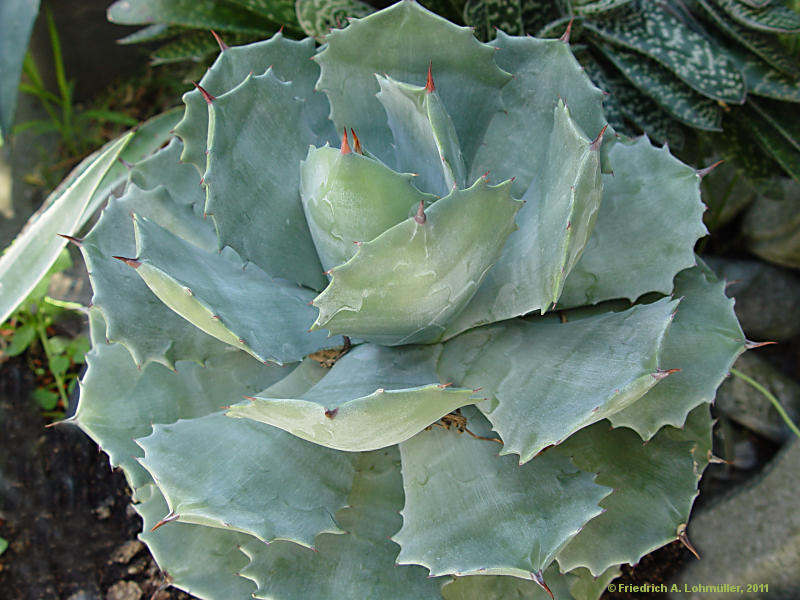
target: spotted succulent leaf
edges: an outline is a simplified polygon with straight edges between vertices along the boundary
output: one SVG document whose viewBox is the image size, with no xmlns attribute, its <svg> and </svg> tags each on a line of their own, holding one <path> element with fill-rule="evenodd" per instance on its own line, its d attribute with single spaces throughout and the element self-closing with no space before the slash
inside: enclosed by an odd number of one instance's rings
<svg viewBox="0 0 800 600">
<path fill-rule="evenodd" d="M 789 8 L 781 2 L 764 3 L 761 7 L 753 7 L 737 0 L 712 0 L 720 8 L 732 19 L 741 25 L 755 30 L 774 33 L 800 33 L 800 14 Z"/>
<path fill-rule="evenodd" d="M 358 0 L 298 0 L 294 3 L 296 14 L 296 18 L 305 34 L 323 43 L 331 30 L 346 27 L 350 18 L 365 16 L 373 12 L 373 8 L 369 5 Z"/>
<path fill-rule="evenodd" d="M 699 94 L 687 85 L 676 79 L 671 72 L 654 61 L 634 52 L 600 43 L 598 46 L 603 53 L 633 85 L 653 99 L 674 118 L 683 123 L 697 129 L 715 131 L 721 130 L 722 111 L 716 102 Z"/>
<path fill-rule="evenodd" d="M 641 2 L 627 10 L 612 13 L 602 20 L 587 21 L 584 26 L 611 44 L 616 44 L 645 54 L 671 71 L 680 79 L 700 93 L 716 100 L 738 104 L 745 101 L 746 88 L 740 73 L 727 57 L 702 36 L 687 27 L 659 4 L 651 2 Z"/>
</svg>

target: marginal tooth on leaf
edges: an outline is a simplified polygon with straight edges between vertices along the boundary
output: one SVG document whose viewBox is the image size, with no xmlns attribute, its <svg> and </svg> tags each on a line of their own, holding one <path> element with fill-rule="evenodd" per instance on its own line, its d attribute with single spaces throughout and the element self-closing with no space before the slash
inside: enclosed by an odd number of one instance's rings
<svg viewBox="0 0 800 600">
<path fill-rule="evenodd" d="M 64 424 L 73 423 L 77 422 L 77 419 L 73 416 L 68 418 L 57 421 L 52 422 L 44 426 L 45 428 L 49 428 Z"/>
<path fill-rule="evenodd" d="M 565 33 L 559 38 L 560 40 L 561 41 L 565 43 L 569 43 L 570 39 L 571 31 L 573 25 L 574 19 L 573 17 L 569 22 L 566 29 Z"/>
<path fill-rule="evenodd" d="M 141 267 L 141 262 L 133 258 L 129 258 L 120 256 L 112 256 L 112 258 L 119 260 L 132 267 L 135 269 Z"/>
<path fill-rule="evenodd" d="M 212 95 L 196 82 L 192 81 L 193 85 L 200 91 L 204 98 L 206 102 L 210 105 L 216 98 Z"/>
<path fill-rule="evenodd" d="M 356 153 L 363 155 L 363 149 L 361 145 L 360 141 L 353 128 L 349 129 L 353 139 L 353 148 Z"/>
<path fill-rule="evenodd" d="M 754 342 L 749 340 L 745 340 L 745 345 L 748 350 L 756 349 L 765 346 L 778 344 L 774 341 Z"/>
<path fill-rule="evenodd" d="M 729 461 L 716 456 L 712 454 L 708 457 L 708 462 L 712 464 L 719 464 L 734 465 L 733 461 Z"/>
<path fill-rule="evenodd" d="M 436 386 L 440 389 L 443 389 L 452 386 L 453 384 L 452 382 L 448 382 L 448 383 L 443 384 L 439 384 Z"/>
<path fill-rule="evenodd" d="M 432 59 L 429 63 L 429 68 L 428 68 L 426 84 L 425 88 L 427 93 L 433 93 L 435 90 L 435 85 L 432 76 Z"/>
<path fill-rule="evenodd" d="M 80 248 L 82 245 L 83 240 L 82 239 L 71 236 L 64 234 L 56 234 L 63 238 L 67 240 L 75 245 Z"/>
<path fill-rule="evenodd" d="M 480 177 L 483 179 L 488 182 L 489 180 L 489 175 L 490 171 L 488 170 Z"/>
<path fill-rule="evenodd" d="M 417 212 L 414 219 L 417 223 L 421 225 L 425 223 L 427 219 L 424 210 L 424 201 L 421 200 L 419 204 Z"/>
<path fill-rule="evenodd" d="M 343 133 L 343 138 L 341 148 L 341 155 L 351 154 L 351 150 L 348 139 L 347 130 L 348 129 L 344 128 Z"/>
<path fill-rule="evenodd" d="M 324 412 L 325 416 L 329 419 L 334 419 L 338 412 L 339 408 L 338 407 L 332 410 L 328 409 L 327 408 Z"/>
<path fill-rule="evenodd" d="M 673 369 L 665 370 L 659 369 L 654 373 L 651 374 L 652 377 L 658 381 L 662 380 L 671 374 L 681 371 L 678 367 Z"/>
<path fill-rule="evenodd" d="M 242 338 L 238 338 L 238 342 L 242 344 L 246 344 L 246 341 Z"/>
<path fill-rule="evenodd" d="M 129 170 L 133 169 L 134 165 L 128 161 L 121 157 L 118 157 L 118 161 Z"/>
<path fill-rule="evenodd" d="M 700 555 L 691 543 L 686 532 L 686 523 L 678 525 L 677 531 L 677 537 L 684 546 L 700 561 Z"/>
<path fill-rule="evenodd" d="M 179 517 L 179 515 L 174 513 L 175 512 L 170 511 L 170 513 L 163 518 L 155 525 L 151 528 L 151 532 L 156 530 L 167 523 L 177 520 Z"/>
<path fill-rule="evenodd" d="M 548 593 L 552 600 L 555 600 L 553 593 L 550 589 L 546 584 L 543 577 L 541 569 L 535 573 L 531 573 L 531 577 L 544 591 Z"/>
<path fill-rule="evenodd" d="M 229 47 L 213 29 L 210 31 L 217 42 L 219 46 L 221 51 L 223 52 L 229 48 Z"/>
<path fill-rule="evenodd" d="M 599 150 L 602 144 L 603 137 L 608 126 L 607 123 L 601 130 L 597 137 L 593 140 L 590 146 L 591 150 L 595 151 Z"/>
<path fill-rule="evenodd" d="M 702 180 L 702 179 L 718 166 L 724 162 L 724 160 L 720 160 L 707 167 L 700 169 L 696 171 L 697 176 Z"/>
</svg>

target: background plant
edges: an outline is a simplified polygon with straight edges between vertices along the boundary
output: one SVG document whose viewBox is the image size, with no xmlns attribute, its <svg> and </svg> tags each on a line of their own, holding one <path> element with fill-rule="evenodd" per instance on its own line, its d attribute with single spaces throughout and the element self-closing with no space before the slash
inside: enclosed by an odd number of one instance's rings
<svg viewBox="0 0 800 600">
<path fill-rule="evenodd" d="M 62 418 L 69 407 L 69 397 L 76 385 L 80 367 L 84 362 L 84 356 L 90 347 L 86 336 L 75 336 L 62 331 L 60 335 L 54 327 L 67 310 L 86 310 L 80 304 L 60 301 L 47 295 L 52 276 L 70 267 L 72 262 L 65 248 L 47 274 L 41 279 L 33 290 L 0 330 L 0 364 L 9 358 L 28 352 L 27 358 L 31 371 L 37 376 L 37 385 L 32 397 L 37 401 L 45 416 L 53 418 Z"/>
<path fill-rule="evenodd" d="M 75 420 L 126 473 L 145 523 L 143 538 L 174 584 L 201 596 L 228 597 L 500 597 L 544 594 L 539 586 L 559 587 L 559 597 L 596 598 L 623 564 L 681 536 L 710 448 L 709 402 L 735 357 L 747 347 L 722 286 L 693 256 L 693 245 L 704 233 L 698 173 L 644 139 L 616 143 L 605 126 L 601 97 L 561 41 L 499 35 L 492 47 L 408 1 L 332 32 L 324 49 L 276 35 L 268 41 L 224 50 L 197 90 L 187 94 L 177 140 L 133 167 L 125 195 L 109 203 L 98 223 L 78 244 L 92 273 L 92 351 Z M 334 367 L 319 366 L 320 350 Z"/>
</svg>

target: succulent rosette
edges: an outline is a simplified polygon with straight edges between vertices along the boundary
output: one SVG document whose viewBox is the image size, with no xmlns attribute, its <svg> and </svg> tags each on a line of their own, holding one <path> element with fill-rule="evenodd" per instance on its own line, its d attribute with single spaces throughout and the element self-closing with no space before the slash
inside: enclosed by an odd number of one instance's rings
<svg viewBox="0 0 800 600">
<path fill-rule="evenodd" d="M 563 42 L 500 34 L 490 45 L 408 0 L 330 33 L 324 46 L 277 36 L 250 46 L 225 48 L 196 89 L 184 95 L 186 111 L 169 145 L 133 166 L 124 196 L 110 201 L 97 224 L 80 243 L 93 283 L 92 349 L 75 420 L 125 472 L 144 523 L 143 538 L 174 586 L 207 598 L 547 598 L 597 599 L 619 568 L 681 535 L 710 452 L 709 401 L 735 358 L 747 347 L 722 285 L 693 255 L 693 245 L 704 233 L 698 173 L 644 138 L 623 142 L 605 127 L 601 92 L 591 84 Z"/>
</svg>

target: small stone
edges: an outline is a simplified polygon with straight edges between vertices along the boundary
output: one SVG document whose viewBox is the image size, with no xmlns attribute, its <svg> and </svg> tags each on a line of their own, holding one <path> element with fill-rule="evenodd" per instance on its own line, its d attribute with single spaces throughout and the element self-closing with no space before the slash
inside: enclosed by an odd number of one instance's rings
<svg viewBox="0 0 800 600">
<path fill-rule="evenodd" d="M 140 600 L 143 595 L 143 591 L 136 582 L 121 580 L 114 584 L 107 592 L 105 598 L 107 600 Z"/>
<path fill-rule="evenodd" d="M 770 401 L 760 392 L 745 381 L 731 374 L 719 388 L 715 402 L 715 406 L 731 419 L 766 438 L 779 443 L 783 442 L 793 435 Z M 780 402 L 792 420 L 796 423 L 800 422 L 800 384 L 786 376 L 756 352 L 748 352 L 739 357 L 735 363 L 734 368 L 755 380 L 769 390 Z"/>
<path fill-rule="evenodd" d="M 122 564 L 128 564 L 134 556 L 136 556 L 144 547 L 143 543 L 138 540 L 130 540 L 116 549 L 111 555 L 111 562 L 114 562 Z"/>
<path fill-rule="evenodd" d="M 718 276 L 730 282 L 726 290 L 727 294 L 735 298 L 735 312 L 748 339 L 756 341 L 784 341 L 800 335 L 800 276 L 795 272 L 788 269 L 770 265 L 761 261 L 747 260 L 731 260 L 711 257 L 706 260 Z"/>
<path fill-rule="evenodd" d="M 733 598 L 764 598 L 783 600 L 800 598 L 800 513 L 797 509 L 797 499 L 800 495 L 800 442 L 795 441 L 774 458 L 758 479 L 738 492 L 719 501 L 691 518 L 688 528 L 688 536 L 703 559 L 690 563 L 672 582 L 680 592 L 669 595 L 675 600 L 729 600 Z M 720 585 L 718 592 L 708 588 L 700 592 L 691 590 L 700 584 L 704 586 Z M 742 586 L 742 593 L 723 591 L 723 585 Z M 755 591 L 746 592 L 748 584 L 755 586 Z"/>
<path fill-rule="evenodd" d="M 800 185 L 787 177 L 782 183 L 783 190 L 780 198 L 769 198 L 765 196 L 759 196 L 746 213 L 742 227 L 750 250 L 763 259 L 785 266 L 800 268 L 800 192 Z"/>
</svg>

